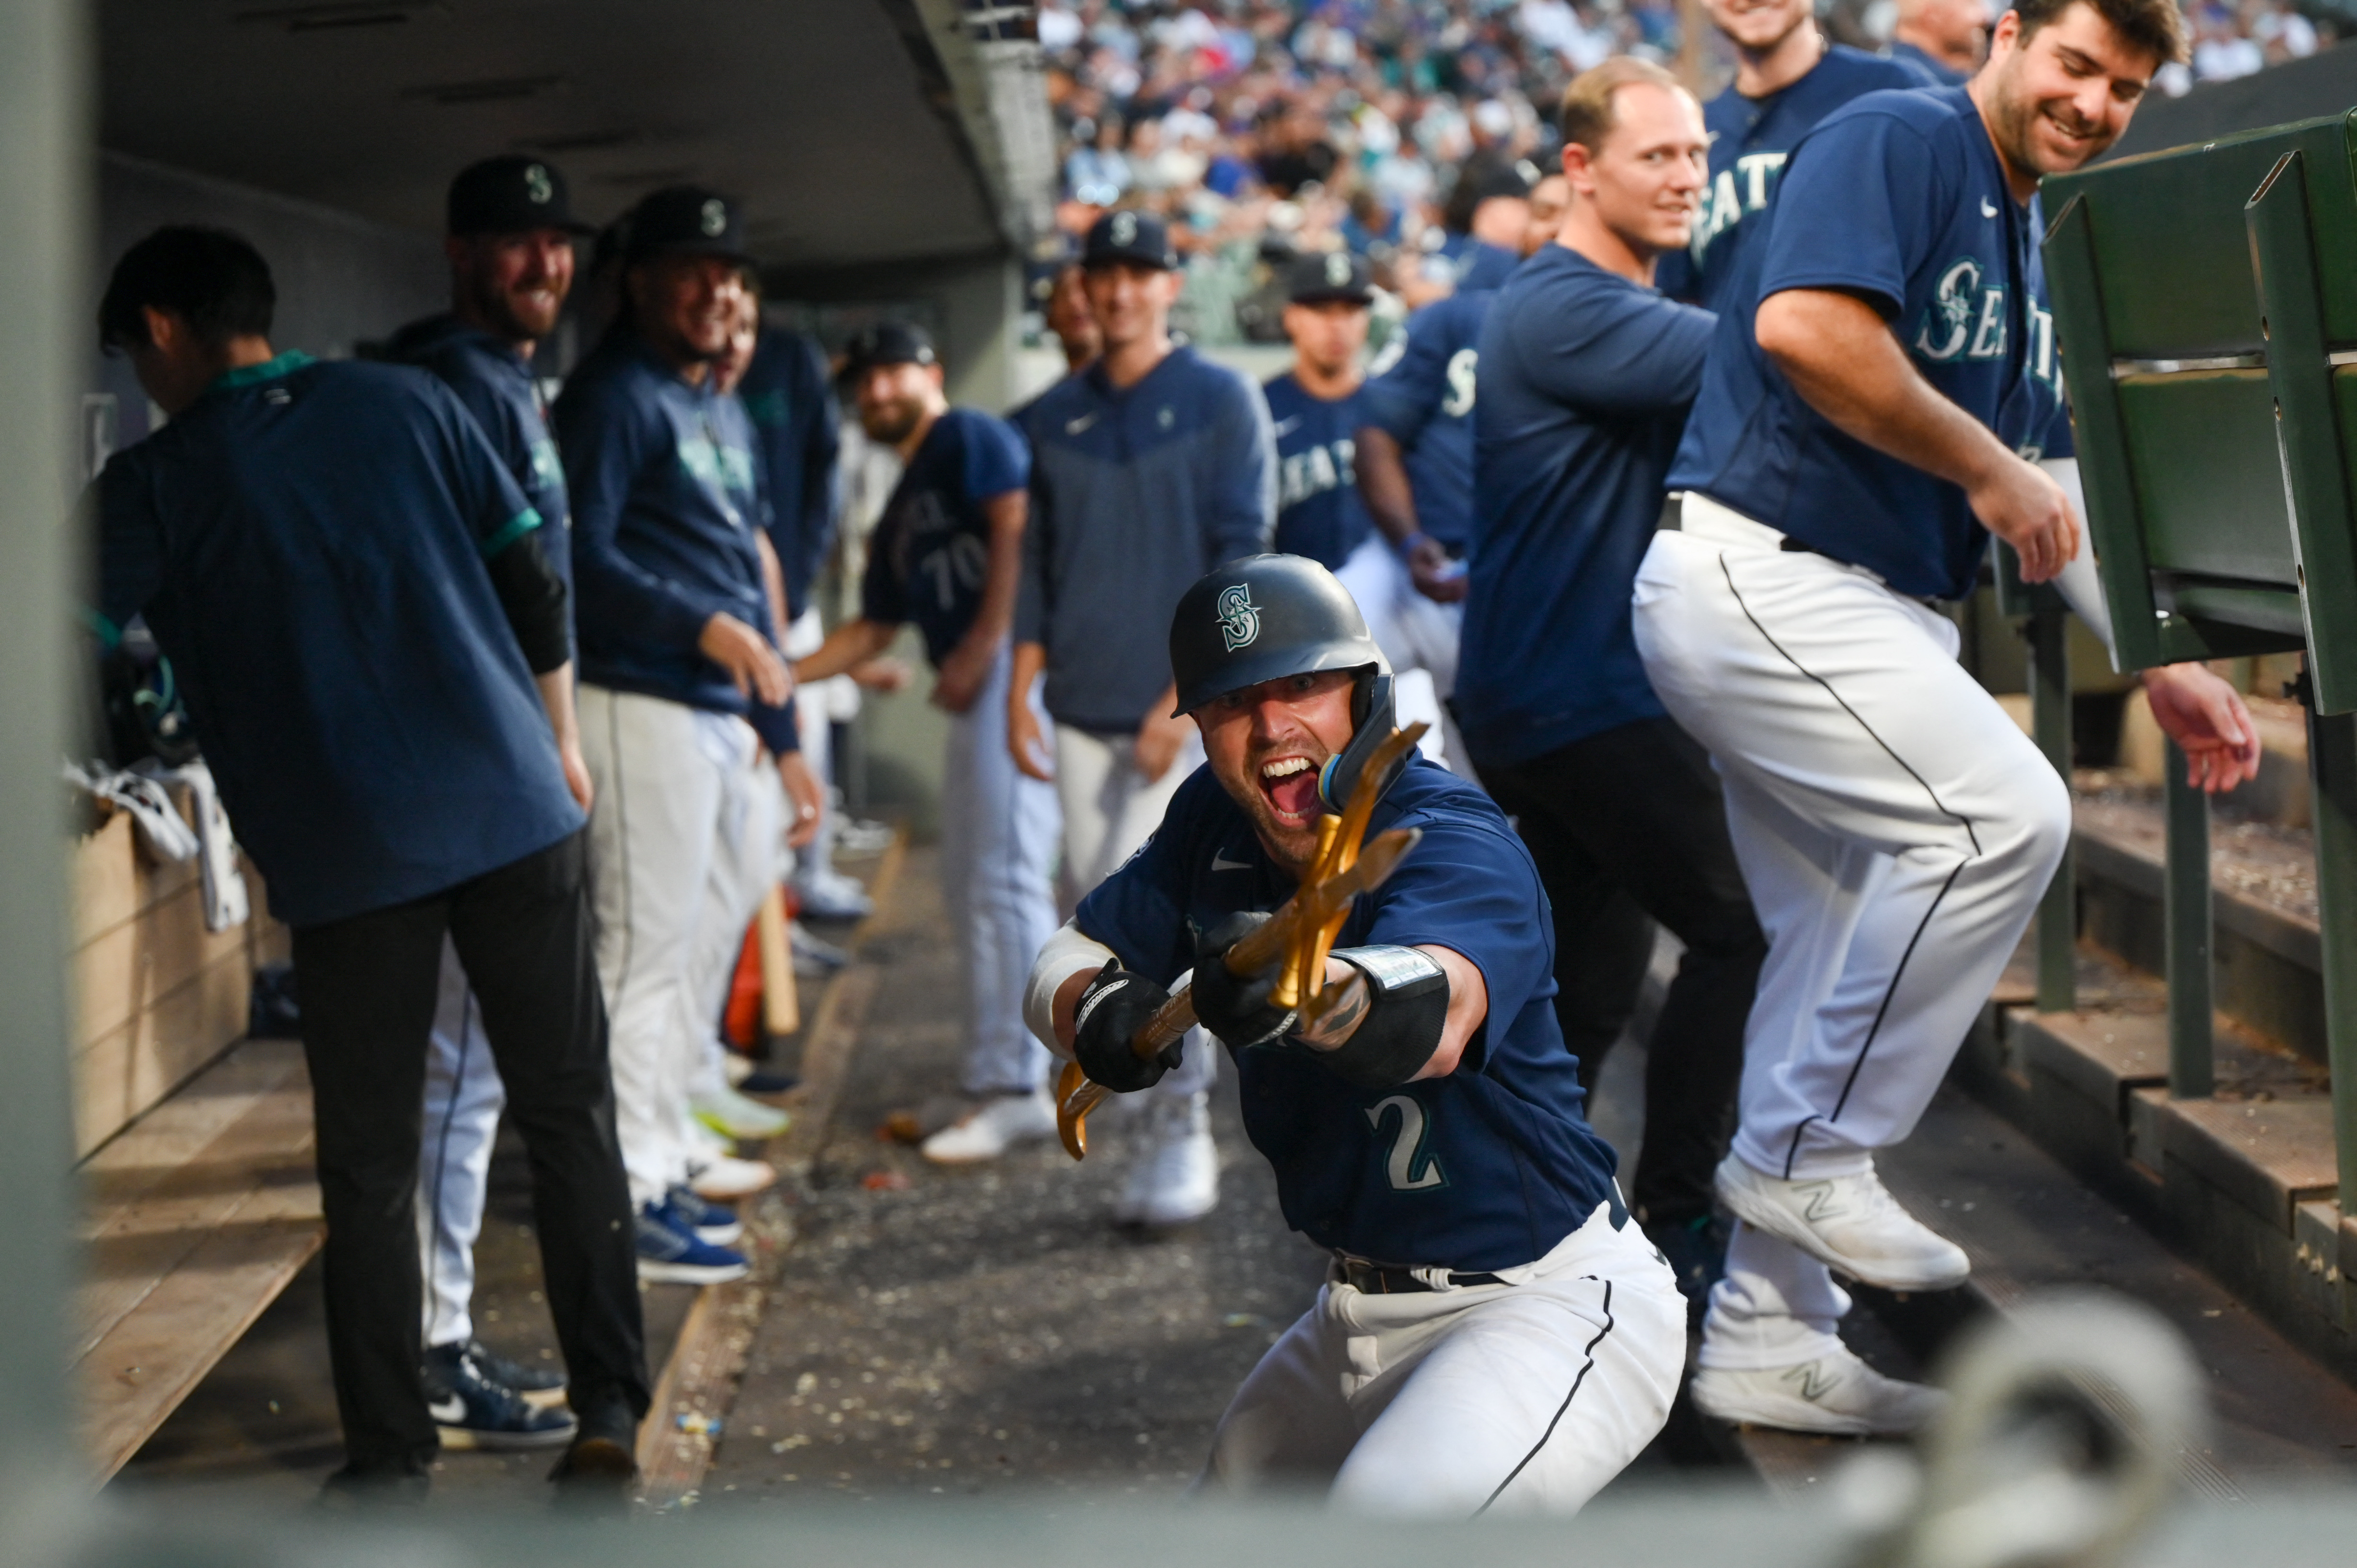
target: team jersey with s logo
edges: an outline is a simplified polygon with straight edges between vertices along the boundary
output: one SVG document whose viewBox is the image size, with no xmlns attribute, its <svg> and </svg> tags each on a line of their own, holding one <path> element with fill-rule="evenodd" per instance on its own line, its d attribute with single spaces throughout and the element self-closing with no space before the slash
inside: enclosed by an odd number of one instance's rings
<svg viewBox="0 0 2357 1568">
<path fill-rule="evenodd" d="M 1662 256 L 1655 283 L 1668 295 L 1723 310 L 1727 282 L 1771 197 L 1791 151 L 1798 141 L 1835 110 L 1870 91 L 1921 86 L 1923 80 L 1906 64 L 1835 44 L 1808 72 L 1779 91 L 1754 100 L 1728 86 L 1705 107 L 1706 128 L 1710 137 L 1708 184 L 1702 195 L 1687 249 Z"/>
<path fill-rule="evenodd" d="M 1415 314 L 1404 337 L 1378 357 L 1362 393 L 1362 424 L 1383 429 L 1402 446 L 1421 532 L 1460 554 L 1470 534 L 1473 510 L 1474 432 L 1478 343 L 1495 290 L 1462 290 Z"/>
<path fill-rule="evenodd" d="M 1362 417 L 1360 393 L 1331 401 L 1313 396 L 1289 371 L 1263 384 L 1273 423 L 1278 464 L 1278 496 L 1274 547 L 1277 552 L 1306 556 L 1331 568 L 1339 567 L 1366 537 L 1372 526 L 1358 492 L 1355 471 L 1355 435 Z"/>
<path fill-rule="evenodd" d="M 1425 836 L 1382 888 L 1356 902 L 1336 946 L 1441 945 L 1464 956 L 1482 972 L 1490 1010 L 1453 1074 L 1375 1091 L 1351 1087 L 1296 1045 L 1232 1051 L 1247 1135 L 1273 1165 L 1286 1221 L 1318 1244 L 1388 1263 L 1478 1272 L 1534 1262 L 1614 1197 L 1615 1153 L 1586 1121 L 1577 1061 L 1566 1050 L 1554 1014 L 1554 928 L 1530 854 L 1497 807 L 1477 788 L 1421 757 L 1412 762 L 1374 810 L 1370 832 L 1417 826 Z M 1159 829 L 1140 852 L 1082 901 L 1075 918 L 1081 931 L 1113 949 L 1125 966 L 1166 985 L 1193 967 L 1196 936 L 1239 910 L 1275 911 L 1297 888 L 1268 859 L 1250 824 L 1206 765 L 1180 785 Z"/>
<path fill-rule="evenodd" d="M 977 410 L 952 407 L 938 417 L 903 471 L 879 519 L 862 586 L 862 618 L 885 624 L 915 623 L 924 638 L 929 657 L 938 667 L 965 636 L 981 607 L 989 560 L 990 524 L 985 506 L 992 499 L 1026 488 L 1030 466 L 1028 450 L 1011 424 Z"/>
<path fill-rule="evenodd" d="M 1669 487 L 1697 490 L 1824 553 L 1869 569 L 1906 594 L 1951 599 L 1969 593 L 1987 541 L 1960 487 L 1871 448 L 1841 432 L 1803 401 L 1756 343 L 1756 302 L 1787 289 L 1840 290 L 1873 302 L 1925 380 L 2017 450 L 2035 458 L 2070 452 L 2061 374 L 2038 243 L 2044 226 L 2037 200 L 2016 204 L 1977 110 L 1964 89 L 1876 92 L 1837 111 L 1800 144 L 1731 286 Z"/>
</svg>

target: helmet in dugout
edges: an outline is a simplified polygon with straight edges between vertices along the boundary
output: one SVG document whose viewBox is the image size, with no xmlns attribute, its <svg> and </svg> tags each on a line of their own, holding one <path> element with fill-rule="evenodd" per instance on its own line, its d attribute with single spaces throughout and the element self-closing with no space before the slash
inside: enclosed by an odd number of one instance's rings
<svg viewBox="0 0 2357 1568">
<path fill-rule="evenodd" d="M 1329 810 L 1341 811 L 1369 755 L 1395 727 L 1391 673 L 1351 596 L 1328 568 L 1306 556 L 1269 553 L 1232 560 L 1197 581 L 1179 600 L 1168 636 L 1179 714 L 1193 713 L 1223 694 L 1290 675 L 1343 670 L 1354 673 L 1352 740 L 1322 770 L 1319 789 Z"/>
</svg>

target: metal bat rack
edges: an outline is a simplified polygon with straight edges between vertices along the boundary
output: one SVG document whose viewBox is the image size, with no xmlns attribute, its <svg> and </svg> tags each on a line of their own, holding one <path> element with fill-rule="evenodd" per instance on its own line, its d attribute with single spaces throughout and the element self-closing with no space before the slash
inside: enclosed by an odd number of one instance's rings
<svg viewBox="0 0 2357 1568">
<path fill-rule="evenodd" d="M 1232 974 L 1257 973 L 1280 958 L 1285 965 L 1271 995 L 1275 1006 L 1301 1008 L 1305 1024 L 1316 1021 L 1330 1003 L 1322 984 L 1326 958 L 1356 896 L 1380 886 L 1421 836 L 1420 829 L 1394 829 L 1361 845 L 1372 811 L 1390 778 L 1429 726 L 1419 722 L 1394 732 L 1369 757 L 1342 814 L 1326 813 L 1319 818 L 1318 851 L 1301 887 L 1272 918 L 1230 948 L 1224 960 Z M 1086 1117 L 1110 1093 L 1073 1062 L 1064 1068 L 1057 1090 L 1059 1136 L 1076 1161 L 1086 1156 Z M 1196 1023 L 1191 991 L 1180 990 L 1132 1037 L 1131 1049 L 1140 1061 L 1151 1060 Z"/>
</svg>

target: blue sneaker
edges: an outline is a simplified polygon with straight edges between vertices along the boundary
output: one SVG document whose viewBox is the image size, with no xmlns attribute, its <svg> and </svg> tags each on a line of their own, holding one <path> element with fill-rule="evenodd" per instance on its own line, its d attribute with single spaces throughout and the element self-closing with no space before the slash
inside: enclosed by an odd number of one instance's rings
<svg viewBox="0 0 2357 1568">
<path fill-rule="evenodd" d="M 422 1379 L 431 1415 L 436 1421 L 443 1446 L 449 1449 L 518 1450 L 559 1446 L 571 1443 L 577 1425 L 568 1409 L 533 1407 L 516 1391 L 488 1377 L 461 1343 L 426 1348 Z"/>
<path fill-rule="evenodd" d="M 566 1380 L 563 1372 L 551 1369 L 531 1367 L 495 1353 L 477 1339 L 469 1339 L 462 1345 L 436 1348 L 461 1348 L 485 1378 L 526 1395 L 552 1393 L 565 1389 Z"/>
<path fill-rule="evenodd" d="M 640 1280 L 651 1283 L 719 1283 L 744 1278 L 749 1272 L 749 1265 L 741 1253 L 702 1240 L 668 1203 L 648 1205 L 640 1211 L 636 1224 L 637 1272 Z"/>
<path fill-rule="evenodd" d="M 666 1205 L 677 1221 L 683 1224 L 698 1240 L 716 1247 L 733 1247 L 743 1236 L 743 1226 L 735 1211 L 729 1207 L 704 1198 L 683 1185 L 673 1187 L 666 1195 Z"/>
</svg>

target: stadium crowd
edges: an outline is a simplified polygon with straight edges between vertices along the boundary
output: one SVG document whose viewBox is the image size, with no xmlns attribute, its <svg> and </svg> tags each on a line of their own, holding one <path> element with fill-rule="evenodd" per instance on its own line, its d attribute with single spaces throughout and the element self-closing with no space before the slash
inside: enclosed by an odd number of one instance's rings
<svg viewBox="0 0 2357 1568">
<path fill-rule="evenodd" d="M 1062 227 L 1076 238 L 1100 209 L 1122 205 L 1168 215 L 1190 276 L 1182 318 L 1200 341 L 1280 340 L 1265 261 L 1291 252 L 1343 247 L 1368 259 L 1383 286 L 1422 304 L 1463 251 L 1475 186 L 1461 176 L 1497 164 L 1548 167 L 1556 137 L 1547 110 L 1577 73 L 1620 54 L 1676 66 L 1708 96 L 1732 75 L 1733 53 L 1716 31 L 1686 40 L 1676 0 L 1049 0 L 1038 17 L 1062 154 Z M 2163 66 L 2156 85 L 2172 95 L 2309 55 L 2337 41 L 2336 22 L 2286 0 L 2192 0 L 2185 5 L 2191 59 Z M 1887 50 L 1902 24 L 1900 0 L 1838 0 L 1824 16 L 1827 36 L 1851 46 Z"/>
</svg>

